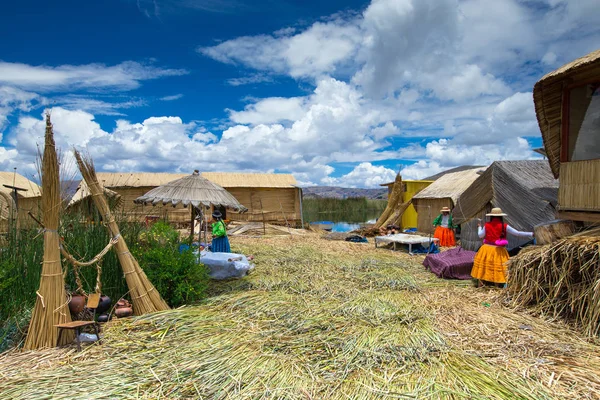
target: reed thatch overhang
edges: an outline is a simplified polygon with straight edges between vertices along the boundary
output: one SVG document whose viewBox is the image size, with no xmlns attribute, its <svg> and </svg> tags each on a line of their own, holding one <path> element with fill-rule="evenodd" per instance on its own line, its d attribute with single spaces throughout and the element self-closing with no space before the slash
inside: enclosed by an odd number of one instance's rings
<svg viewBox="0 0 600 400">
<path fill-rule="evenodd" d="M 562 110 L 563 91 L 570 85 L 583 82 L 600 74 L 600 49 L 573 61 L 546 75 L 534 85 L 533 93 L 536 115 L 541 132 L 546 152 L 554 177 L 558 178 L 560 169 Z"/>
<path fill-rule="evenodd" d="M 172 181 L 155 188 L 134 200 L 135 204 L 150 204 L 155 205 L 159 204 L 176 206 L 180 204 L 186 207 L 190 204 L 198 208 L 202 206 L 207 207 L 215 206 L 229 208 L 239 212 L 246 211 L 246 207 L 239 203 L 237 199 L 221 186 L 204 178 L 197 170 L 192 174 Z"/>
<path fill-rule="evenodd" d="M 292 174 L 246 173 L 212 172 L 204 172 L 200 174 L 210 181 L 224 188 L 244 187 L 257 188 L 292 188 L 297 187 L 297 183 Z M 98 181 L 105 189 L 134 188 L 154 188 L 190 175 L 177 173 L 97 173 Z M 90 196 L 90 193 L 84 181 L 81 181 L 79 187 L 69 203 L 69 207 Z M 108 196 L 115 192 L 109 191 Z"/>
<path fill-rule="evenodd" d="M 463 165 L 465 166 L 460 166 L 445 170 L 439 173 L 421 180 L 426 181 L 435 181 L 439 179 L 445 175 L 458 172 L 467 171 L 473 169 L 480 169 L 485 167 L 481 166 Z M 380 186 L 388 187 L 393 185 L 396 182 L 390 182 L 386 183 L 380 184 Z"/>
<path fill-rule="evenodd" d="M 500 207 L 508 215 L 506 219 L 509 224 L 519 230 L 531 231 L 535 225 L 555 219 L 555 210 L 557 205 L 558 189 L 558 181 L 554 178 L 547 162 L 542 160 L 532 160 L 528 161 L 496 161 L 466 190 L 461 195 L 453 211 L 453 216 L 455 223 L 462 224 L 485 213 L 486 209 L 490 207 Z"/>
<path fill-rule="evenodd" d="M 41 197 L 41 189 L 39 185 L 32 181 L 17 173 L 13 172 L 0 171 L 0 190 L 8 194 L 12 193 L 14 190 L 5 186 L 12 186 L 24 189 L 23 191 L 19 190 L 17 194 L 21 197 L 26 198 Z"/>
<path fill-rule="evenodd" d="M 413 197 L 413 202 L 417 203 L 421 200 L 430 199 L 439 199 L 450 198 L 455 205 L 462 193 L 470 187 L 475 180 L 479 178 L 486 169 L 486 167 L 481 167 L 476 169 L 470 169 L 458 172 L 445 174 L 414 196 Z"/>
</svg>

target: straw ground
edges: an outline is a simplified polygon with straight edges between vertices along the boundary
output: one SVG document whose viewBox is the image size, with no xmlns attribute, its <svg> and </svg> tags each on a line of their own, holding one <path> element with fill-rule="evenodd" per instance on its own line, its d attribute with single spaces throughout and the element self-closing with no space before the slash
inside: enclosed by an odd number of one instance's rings
<svg viewBox="0 0 600 400">
<path fill-rule="evenodd" d="M 245 279 L 214 284 L 210 298 L 202 304 L 114 322 L 106 327 L 103 345 L 89 345 L 81 354 L 64 348 L 37 352 L 12 352 L 0 356 L 0 398 L 130 398 L 293 399 L 464 398 L 507 399 L 596 398 L 600 392 L 600 348 L 567 327 L 504 308 L 497 290 L 476 290 L 467 282 L 443 281 L 424 271 L 419 259 L 366 244 L 326 241 L 314 234 L 300 237 L 262 238 L 233 238 L 233 249 L 256 256 L 256 270 Z"/>
</svg>

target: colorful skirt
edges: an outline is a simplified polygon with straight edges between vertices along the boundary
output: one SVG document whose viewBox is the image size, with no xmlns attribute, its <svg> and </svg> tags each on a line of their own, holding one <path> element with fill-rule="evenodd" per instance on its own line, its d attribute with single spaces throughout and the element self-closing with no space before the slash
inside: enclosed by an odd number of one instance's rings
<svg viewBox="0 0 600 400">
<path fill-rule="evenodd" d="M 449 228 L 445 228 L 439 225 L 434 232 L 434 238 L 439 239 L 439 245 L 443 247 L 452 247 L 456 245 L 455 236 L 453 230 Z"/>
<path fill-rule="evenodd" d="M 509 255 L 505 247 L 500 247 L 484 244 L 479 250 L 475 256 L 471 276 L 476 279 L 489 282 L 498 283 L 506 283 L 506 263 L 509 259 Z"/>
<path fill-rule="evenodd" d="M 227 235 L 222 237 L 216 237 L 212 239 L 211 250 L 213 253 L 218 252 L 229 253 L 231 252 L 230 245 Z"/>
</svg>

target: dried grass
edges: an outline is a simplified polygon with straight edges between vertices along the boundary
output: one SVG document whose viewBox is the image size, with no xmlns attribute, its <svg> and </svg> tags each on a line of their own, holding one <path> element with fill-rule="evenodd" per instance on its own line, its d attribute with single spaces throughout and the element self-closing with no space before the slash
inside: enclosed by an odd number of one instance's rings
<svg viewBox="0 0 600 400">
<path fill-rule="evenodd" d="M 562 325 L 552 324 L 531 316 L 513 312 L 502 305 L 497 291 L 477 290 L 462 282 L 439 280 L 419 266 L 422 258 L 346 242 L 324 240 L 313 234 L 299 238 L 294 236 L 261 239 L 231 238 L 234 249 L 255 255 L 256 270 L 244 279 L 213 284 L 211 298 L 202 304 L 114 322 L 107 326 L 102 345 L 90 345 L 81 354 L 62 348 L 42 352 L 12 353 L 0 355 L 0 397 L 5 398 L 195 398 L 376 399 L 381 398 L 448 399 L 504 399 L 597 398 L 600 388 L 598 381 L 598 348 Z M 93 365 L 93 374 L 80 375 Z"/>
<path fill-rule="evenodd" d="M 508 300 L 513 306 L 532 309 L 539 314 L 553 318 L 571 320 L 589 336 L 597 336 L 600 332 L 600 227 L 592 230 L 580 233 L 548 245 L 529 248 L 509 261 L 508 292 Z"/>
<path fill-rule="evenodd" d="M 44 230 L 44 252 L 40 283 L 36 301 L 24 346 L 24 349 L 29 350 L 55 346 L 59 344 L 68 343 L 74 336 L 66 332 L 61 338 L 63 343 L 58 343 L 58 329 L 55 325 L 71 321 L 63 271 L 61 266 L 60 249 L 60 238 L 58 233 L 59 219 L 59 212 L 61 208 L 59 173 L 59 167 L 50 115 L 46 114 L 45 146 L 42 161 L 42 203 Z"/>
</svg>

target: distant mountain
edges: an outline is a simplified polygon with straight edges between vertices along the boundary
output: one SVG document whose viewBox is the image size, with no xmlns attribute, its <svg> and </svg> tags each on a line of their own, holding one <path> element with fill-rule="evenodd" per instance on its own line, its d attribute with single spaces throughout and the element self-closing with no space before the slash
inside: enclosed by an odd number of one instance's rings
<svg viewBox="0 0 600 400">
<path fill-rule="evenodd" d="M 303 194 L 304 198 L 338 198 L 340 199 L 354 197 L 365 197 L 369 199 L 387 199 L 388 190 L 386 187 L 379 189 L 341 188 L 343 187 L 319 186 L 307 187 L 303 188 Z"/>
</svg>

